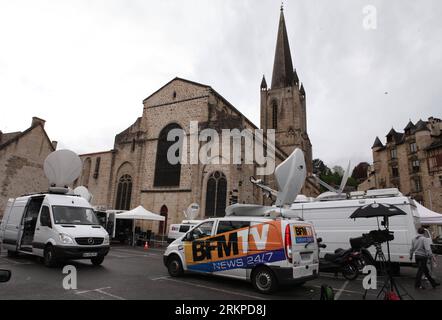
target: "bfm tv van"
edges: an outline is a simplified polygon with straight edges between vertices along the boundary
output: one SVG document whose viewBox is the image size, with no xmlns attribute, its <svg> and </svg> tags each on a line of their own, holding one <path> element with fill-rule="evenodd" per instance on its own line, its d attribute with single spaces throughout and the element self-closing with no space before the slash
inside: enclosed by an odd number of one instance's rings
<svg viewBox="0 0 442 320">
<path fill-rule="evenodd" d="M 295 218 L 289 219 L 285 218 L 291 210 L 287 208 L 294 200 L 301 189 L 306 174 L 304 156 L 301 150 L 297 149 L 275 169 L 275 177 L 280 191 L 271 190 L 276 197 L 275 206 L 264 206 L 248 204 L 237 204 L 230 206 L 226 209 L 226 217 L 208 219 L 193 228 L 183 236 L 171 243 L 164 254 L 164 263 L 171 276 L 180 276 L 186 271 L 217 275 L 251 281 L 256 290 L 262 293 L 270 293 L 276 290 L 278 285 L 290 281 L 301 284 L 318 276 L 319 260 L 319 251 L 314 228 L 312 224 Z"/>
<path fill-rule="evenodd" d="M 109 236 L 105 229 L 101 226 L 89 202 L 80 195 L 68 194 L 69 190 L 67 186 L 80 175 L 82 164 L 80 158 L 73 152 L 66 150 L 59 150 L 50 154 L 45 161 L 44 166 L 45 172 L 52 186 L 49 192 L 23 196 L 9 200 L 0 227 L 0 240 L 2 248 L 7 250 L 9 257 L 20 253 L 42 257 L 45 265 L 49 267 L 55 266 L 59 261 L 70 259 L 90 259 L 94 265 L 100 265 L 109 251 Z"/>
</svg>

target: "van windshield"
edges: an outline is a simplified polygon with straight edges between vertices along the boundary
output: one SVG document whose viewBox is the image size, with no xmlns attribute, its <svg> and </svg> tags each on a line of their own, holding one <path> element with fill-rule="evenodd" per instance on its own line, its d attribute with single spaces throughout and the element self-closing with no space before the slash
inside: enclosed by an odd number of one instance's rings
<svg viewBox="0 0 442 320">
<path fill-rule="evenodd" d="M 63 224 L 86 225 L 98 225 L 100 224 L 93 210 L 89 208 L 76 207 L 66 206 L 52 206 L 53 216 L 55 224 Z"/>
</svg>

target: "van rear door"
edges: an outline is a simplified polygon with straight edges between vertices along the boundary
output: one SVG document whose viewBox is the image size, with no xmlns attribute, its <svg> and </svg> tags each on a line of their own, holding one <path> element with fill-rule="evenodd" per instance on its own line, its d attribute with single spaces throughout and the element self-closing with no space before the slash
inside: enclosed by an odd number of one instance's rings
<svg viewBox="0 0 442 320">
<path fill-rule="evenodd" d="M 4 229 L 2 242 L 3 246 L 6 250 L 15 251 L 17 250 L 18 241 L 21 233 L 21 224 L 27 201 L 13 201 L 9 202 L 8 200 L 8 205 L 10 205 L 9 212 L 7 209 L 4 219 L 5 220 L 2 224 Z"/>
<path fill-rule="evenodd" d="M 10 198 L 12 199 L 8 199 L 6 207 L 3 213 L 3 217 L 1 222 L 0 223 L 0 243 L 3 241 L 5 234 L 6 227 L 9 217 L 14 201 L 14 199 Z"/>
<path fill-rule="evenodd" d="M 313 228 L 311 225 L 298 222 L 290 222 L 285 226 L 284 241 L 287 260 L 293 265 L 293 277 L 294 279 L 312 276 L 316 276 L 318 264 L 318 249 Z"/>
</svg>

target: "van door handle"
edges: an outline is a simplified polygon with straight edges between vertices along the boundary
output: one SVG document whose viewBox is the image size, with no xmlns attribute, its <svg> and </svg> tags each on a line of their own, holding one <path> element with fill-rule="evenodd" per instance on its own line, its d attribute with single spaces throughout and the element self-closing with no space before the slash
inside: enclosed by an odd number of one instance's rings
<svg viewBox="0 0 442 320">
<path fill-rule="evenodd" d="M 36 228 L 36 230 L 40 230 L 40 228 Z"/>
</svg>

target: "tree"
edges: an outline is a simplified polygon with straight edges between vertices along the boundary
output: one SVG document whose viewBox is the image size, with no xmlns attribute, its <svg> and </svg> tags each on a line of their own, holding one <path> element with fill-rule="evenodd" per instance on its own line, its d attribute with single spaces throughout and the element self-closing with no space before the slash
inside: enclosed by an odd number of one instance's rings
<svg viewBox="0 0 442 320">
<path fill-rule="evenodd" d="M 331 174 L 330 170 L 324 163 L 321 159 L 315 159 L 311 162 L 313 162 L 313 173 L 319 176 Z"/>
<path fill-rule="evenodd" d="M 367 173 L 369 166 L 370 165 L 366 162 L 361 162 L 353 169 L 351 177 L 353 178 L 359 183 L 360 183 L 368 178 Z"/>
<path fill-rule="evenodd" d="M 342 177 L 343 176 L 345 172 L 343 168 L 340 166 L 337 165 L 332 168 L 334 174 L 335 174 L 340 177 Z"/>
</svg>

